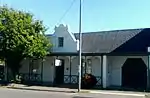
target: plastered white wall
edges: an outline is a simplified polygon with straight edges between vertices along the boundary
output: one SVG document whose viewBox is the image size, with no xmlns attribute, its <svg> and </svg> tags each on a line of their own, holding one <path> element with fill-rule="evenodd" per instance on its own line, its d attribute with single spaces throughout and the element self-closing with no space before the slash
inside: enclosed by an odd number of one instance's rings
<svg viewBox="0 0 150 98">
<path fill-rule="evenodd" d="M 142 58 L 142 59 L 147 66 L 148 64 L 148 57 L 146 56 L 109 56 L 108 58 L 109 62 L 108 63 L 110 64 L 108 64 L 110 67 L 109 66 L 110 70 L 110 74 L 109 79 L 110 83 L 108 84 L 115 86 L 121 86 L 122 84 L 121 85 L 122 81 L 122 67 L 125 62 L 127 59 L 128 58 Z"/>
<path fill-rule="evenodd" d="M 68 26 L 63 26 L 65 25 L 61 24 L 57 27 L 55 27 L 55 32 L 50 36 L 49 36 L 53 45 L 52 50 L 54 52 L 59 52 L 63 53 L 70 52 L 77 52 L 77 40 L 75 38 L 74 34 L 68 31 Z M 58 37 L 64 37 L 64 46 L 62 47 L 58 47 Z"/>
</svg>

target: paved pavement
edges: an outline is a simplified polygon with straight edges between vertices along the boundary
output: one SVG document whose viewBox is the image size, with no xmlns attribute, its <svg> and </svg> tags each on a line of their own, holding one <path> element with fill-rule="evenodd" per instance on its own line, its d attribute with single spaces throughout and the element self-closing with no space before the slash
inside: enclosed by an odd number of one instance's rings
<svg viewBox="0 0 150 98">
<path fill-rule="evenodd" d="M 94 94 L 88 93 L 72 93 L 58 92 L 42 91 L 25 90 L 12 89 L 4 88 L 0 88 L 0 98 L 146 98 L 143 96 L 123 95 L 112 94 L 98 93 L 100 94 L 96 93 Z"/>
</svg>

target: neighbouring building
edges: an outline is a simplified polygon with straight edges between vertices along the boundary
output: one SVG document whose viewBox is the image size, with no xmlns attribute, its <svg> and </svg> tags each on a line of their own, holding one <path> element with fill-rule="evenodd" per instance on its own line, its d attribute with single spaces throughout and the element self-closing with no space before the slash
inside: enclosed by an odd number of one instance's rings
<svg viewBox="0 0 150 98">
<path fill-rule="evenodd" d="M 82 38 L 82 75 L 85 73 L 91 73 L 96 77 L 98 81 L 97 86 L 105 88 L 112 86 L 124 87 L 135 88 L 147 88 L 149 84 L 148 79 L 149 81 L 149 57 L 148 48 L 150 45 L 150 28 L 143 28 L 141 29 L 135 29 L 117 30 L 107 31 L 93 32 L 83 33 Z M 78 80 L 78 51 L 77 51 L 79 40 L 78 42 L 79 34 L 77 33 L 71 33 L 66 25 L 61 24 L 57 27 L 55 27 L 55 31 L 53 34 L 47 35 L 50 39 L 53 44 L 52 53 L 46 57 L 45 61 L 40 60 L 36 60 L 32 61 L 32 67 L 29 59 L 23 60 L 22 65 L 23 65 L 19 72 L 24 76 L 24 80 L 28 80 L 32 81 L 41 82 L 44 84 L 77 84 Z M 55 60 L 56 58 L 61 60 L 61 66 L 55 66 Z"/>
</svg>

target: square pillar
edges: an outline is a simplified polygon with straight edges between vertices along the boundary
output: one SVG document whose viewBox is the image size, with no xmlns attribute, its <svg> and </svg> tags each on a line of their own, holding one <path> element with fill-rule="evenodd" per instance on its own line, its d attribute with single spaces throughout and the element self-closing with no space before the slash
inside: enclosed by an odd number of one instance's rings
<svg viewBox="0 0 150 98">
<path fill-rule="evenodd" d="M 102 69 L 103 67 L 102 72 L 103 73 L 102 76 L 103 80 L 102 78 L 103 82 L 103 84 L 102 84 L 104 89 L 105 88 L 107 87 L 107 56 L 105 55 L 103 55 L 103 60 L 102 58 L 103 62 L 102 60 L 103 63 L 102 66 L 103 64 Z"/>
<path fill-rule="evenodd" d="M 69 56 L 69 82 L 71 85 L 71 75 L 72 71 L 71 73 L 72 69 L 72 56 Z"/>
<path fill-rule="evenodd" d="M 42 57 L 41 66 L 41 83 L 43 83 L 43 71 L 44 63 L 45 59 L 43 58 Z"/>
<path fill-rule="evenodd" d="M 55 62 L 56 64 L 55 60 L 59 58 L 59 56 L 54 56 L 53 63 L 54 68 L 53 77 L 53 85 L 55 85 L 56 79 L 56 69 Z"/>
<path fill-rule="evenodd" d="M 148 55 L 148 59 L 147 72 L 147 89 L 150 89 L 150 47 L 147 48 Z"/>
<path fill-rule="evenodd" d="M 150 89 L 150 55 L 148 55 L 148 60 L 147 73 L 147 89 Z"/>
</svg>

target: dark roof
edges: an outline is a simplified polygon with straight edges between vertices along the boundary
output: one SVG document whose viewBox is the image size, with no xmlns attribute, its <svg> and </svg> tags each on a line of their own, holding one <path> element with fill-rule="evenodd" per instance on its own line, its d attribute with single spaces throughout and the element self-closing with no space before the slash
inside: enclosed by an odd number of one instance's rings
<svg viewBox="0 0 150 98">
<path fill-rule="evenodd" d="M 135 29 L 121 30 L 105 31 L 98 32 L 82 33 L 82 52 L 85 53 L 109 53 L 114 51 L 119 48 L 119 47 L 123 45 L 133 38 L 135 37 L 144 30 L 145 30 L 144 28 L 142 29 Z M 74 34 L 76 38 L 77 39 L 79 38 L 79 34 L 77 33 Z M 127 47 L 125 48 L 129 48 L 131 47 Z"/>
<path fill-rule="evenodd" d="M 126 52 L 130 53 L 128 52 L 133 53 L 148 53 L 148 47 L 150 47 L 150 28 L 146 29 L 143 29 L 140 33 L 133 37 L 131 39 L 124 43 L 113 51 L 111 52 L 116 53 L 114 52 L 121 53 L 126 53 Z"/>
</svg>

